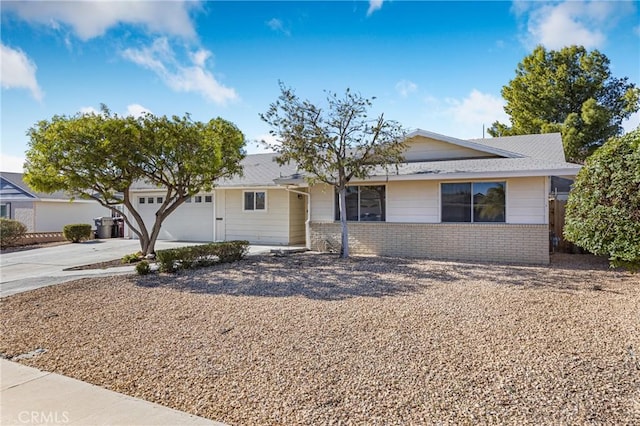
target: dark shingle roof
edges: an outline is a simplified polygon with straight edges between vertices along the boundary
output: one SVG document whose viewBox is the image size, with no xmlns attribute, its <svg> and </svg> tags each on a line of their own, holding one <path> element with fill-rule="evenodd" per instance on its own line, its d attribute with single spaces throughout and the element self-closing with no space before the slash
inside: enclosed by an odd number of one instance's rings
<svg viewBox="0 0 640 426">
<path fill-rule="evenodd" d="M 540 134 L 502 137 L 495 138 L 473 139 L 470 141 L 494 148 L 507 150 L 519 153 L 527 157 L 558 162 L 566 162 L 565 158 L 562 141 L 560 133 L 548 133 L 546 134 Z"/>
<path fill-rule="evenodd" d="M 289 164 L 281 166 L 275 161 L 276 153 L 264 153 L 248 155 L 240 162 L 243 167 L 243 176 L 238 176 L 228 179 L 224 179 L 216 182 L 216 187 L 227 188 L 232 188 L 266 186 L 276 186 L 274 179 L 285 176 L 289 176 L 297 172 L 297 168 Z M 141 181 L 137 181 L 132 187 L 132 189 L 156 189 L 157 186 Z"/>
<path fill-rule="evenodd" d="M 69 200 L 73 197 L 64 191 L 58 191 L 51 193 L 46 193 L 34 191 L 23 179 L 24 175 L 23 173 L 6 172 L 0 172 L 0 177 L 29 195 L 33 198 L 59 200 Z M 2 197 L 8 199 L 10 195 Z"/>
<path fill-rule="evenodd" d="M 298 168 L 294 165 L 288 164 L 281 166 L 275 161 L 276 153 L 265 153 L 261 154 L 246 155 L 242 162 L 244 176 L 224 180 L 220 182 L 218 186 L 223 187 L 267 186 L 275 186 L 274 179 L 295 174 Z"/>
<path fill-rule="evenodd" d="M 448 161 L 403 163 L 398 166 L 398 172 L 392 171 L 388 174 L 382 169 L 376 171 L 376 176 L 408 176 L 413 175 L 420 176 L 420 179 L 429 179 L 433 175 L 433 179 L 452 178 L 457 178 L 461 175 L 494 176 L 498 177 L 517 176 L 548 176 L 556 174 L 573 175 L 579 171 L 581 166 L 575 164 L 563 162 L 556 162 L 534 158 L 488 158 L 484 159 L 454 160 Z"/>
<path fill-rule="evenodd" d="M 422 180 L 439 179 L 458 179 L 468 177 L 550 176 L 556 175 L 571 176 L 577 174 L 581 166 L 576 164 L 565 162 L 561 136 L 558 132 L 549 134 L 514 136 L 497 138 L 475 139 L 469 141 L 477 146 L 483 145 L 492 149 L 514 154 L 499 158 L 463 159 L 439 161 L 429 161 L 405 163 L 399 164 L 397 168 L 391 167 L 388 171 L 381 167 L 374 170 L 369 180 L 389 179 L 389 180 L 414 178 Z M 460 140 L 450 138 L 424 131 L 415 131 L 411 135 L 421 135 L 461 145 Z M 302 177 L 283 179 L 283 184 L 303 183 Z"/>
</svg>

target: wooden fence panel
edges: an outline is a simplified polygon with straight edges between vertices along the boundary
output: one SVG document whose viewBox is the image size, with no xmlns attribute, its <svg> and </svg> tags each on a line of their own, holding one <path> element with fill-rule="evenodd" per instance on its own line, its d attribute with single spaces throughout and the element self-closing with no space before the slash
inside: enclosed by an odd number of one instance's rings
<svg viewBox="0 0 640 426">
<path fill-rule="evenodd" d="M 572 243 L 564 239 L 563 232 L 565 221 L 566 200 L 561 200 L 553 198 L 549 200 L 549 227 L 551 251 L 569 253 L 574 252 L 576 248 Z"/>
</svg>

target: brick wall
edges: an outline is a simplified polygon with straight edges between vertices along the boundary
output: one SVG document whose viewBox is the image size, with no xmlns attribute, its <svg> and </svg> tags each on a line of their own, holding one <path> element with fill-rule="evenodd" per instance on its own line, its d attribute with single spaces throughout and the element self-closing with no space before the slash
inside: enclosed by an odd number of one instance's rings
<svg viewBox="0 0 640 426">
<path fill-rule="evenodd" d="M 361 223 L 349 222 L 349 243 L 352 254 L 372 254 L 388 256 L 470 260 L 544 264 L 549 264 L 549 242 L 548 225 L 490 224 L 430 224 L 408 223 Z M 311 249 L 321 251 L 340 250 L 340 224 L 335 222 L 311 222 Z"/>
</svg>

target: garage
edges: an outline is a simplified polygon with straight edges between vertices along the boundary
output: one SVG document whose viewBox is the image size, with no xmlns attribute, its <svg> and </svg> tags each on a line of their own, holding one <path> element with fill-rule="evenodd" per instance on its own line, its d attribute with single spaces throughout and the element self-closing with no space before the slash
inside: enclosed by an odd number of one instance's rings
<svg viewBox="0 0 640 426">
<path fill-rule="evenodd" d="M 163 222 L 158 240 L 187 241 L 215 241 L 214 228 L 215 221 L 214 212 L 214 193 L 204 193 L 193 196 L 180 206 Z M 164 193 L 137 193 L 134 202 L 137 210 L 141 214 L 149 233 L 155 221 L 155 213 L 163 200 Z"/>
</svg>

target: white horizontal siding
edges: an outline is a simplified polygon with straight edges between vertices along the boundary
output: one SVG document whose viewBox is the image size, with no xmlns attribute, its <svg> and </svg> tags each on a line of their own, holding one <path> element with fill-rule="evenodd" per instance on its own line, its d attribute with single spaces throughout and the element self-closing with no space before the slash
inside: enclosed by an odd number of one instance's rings
<svg viewBox="0 0 640 426">
<path fill-rule="evenodd" d="M 398 181 L 386 183 L 386 221 L 404 223 L 438 223 L 440 219 L 439 181 Z M 507 186 L 506 203 L 507 223 L 520 224 L 547 224 L 547 208 L 546 177 L 527 177 L 506 179 Z M 324 185 L 312 187 L 312 221 L 319 222 L 334 221 L 334 195 L 332 187 Z M 506 181 L 503 179 L 495 179 L 495 181 Z M 468 180 L 473 183 L 478 180 Z"/>
<path fill-rule="evenodd" d="M 507 222 L 515 224 L 543 224 L 547 222 L 547 208 L 546 177 L 529 177 L 527 178 L 513 178 L 507 180 L 507 192 L 506 196 L 507 210 Z"/>
<path fill-rule="evenodd" d="M 289 193 L 283 189 L 275 189 L 267 190 L 267 211 L 243 211 L 243 190 L 226 189 L 225 194 L 225 240 L 247 240 L 252 243 L 263 244 L 289 244 Z"/>
<path fill-rule="evenodd" d="M 435 223 L 439 221 L 438 183 L 433 181 L 408 181 L 406 182 L 388 182 L 386 194 L 387 202 L 387 222 L 431 223 Z"/>
<path fill-rule="evenodd" d="M 312 186 L 310 193 L 311 193 L 311 221 L 334 221 L 334 214 L 335 192 L 333 187 L 325 184 Z"/>
<path fill-rule="evenodd" d="M 421 161 L 444 160 L 450 160 L 464 158 L 470 158 L 491 157 L 495 155 L 456 145 L 444 142 L 418 136 L 406 142 L 407 148 L 404 153 L 405 161 L 412 162 Z"/>
</svg>

